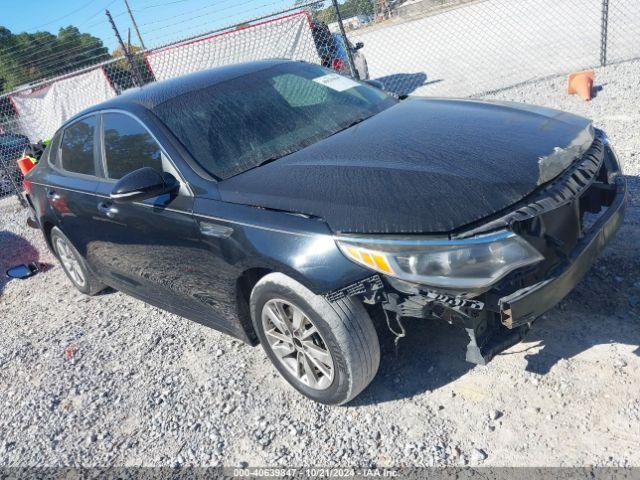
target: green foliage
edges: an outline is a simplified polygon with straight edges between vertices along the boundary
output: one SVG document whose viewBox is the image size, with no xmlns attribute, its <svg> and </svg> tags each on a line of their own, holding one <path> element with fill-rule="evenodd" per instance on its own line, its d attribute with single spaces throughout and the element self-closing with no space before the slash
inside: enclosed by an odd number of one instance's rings
<svg viewBox="0 0 640 480">
<path fill-rule="evenodd" d="M 112 53 L 112 57 L 119 60 L 104 65 L 104 69 L 112 84 L 119 93 L 125 90 L 136 86 L 136 82 L 131 65 L 120 47 L 118 47 Z M 132 59 L 136 66 L 144 84 L 154 81 L 154 77 L 148 68 L 143 55 L 143 48 L 131 44 L 130 49 Z"/>
<path fill-rule="evenodd" d="M 372 16 L 374 13 L 374 4 L 373 0 L 345 0 L 344 2 L 338 1 L 339 8 L 343 19 L 359 15 L 363 15 Z M 337 21 L 337 16 L 333 5 L 329 2 L 328 6 L 323 9 L 323 2 L 311 5 L 307 7 L 314 19 L 326 23 L 331 23 Z M 301 1 L 295 3 L 302 5 L 307 2 L 302 1 Z"/>
<path fill-rule="evenodd" d="M 111 58 L 101 40 L 86 33 L 81 33 L 77 27 L 69 26 L 60 29 L 57 36 L 47 32 L 24 33 L 14 34 L 5 27 L 0 26 L 0 93 L 10 91 L 19 86 L 88 66 Z"/>
<path fill-rule="evenodd" d="M 352 17 L 358 15 L 363 15 L 372 16 L 374 13 L 374 5 L 373 0 L 348 0 L 344 2 L 344 4 L 340 5 L 340 11 L 343 18 L 347 18 Z"/>
</svg>

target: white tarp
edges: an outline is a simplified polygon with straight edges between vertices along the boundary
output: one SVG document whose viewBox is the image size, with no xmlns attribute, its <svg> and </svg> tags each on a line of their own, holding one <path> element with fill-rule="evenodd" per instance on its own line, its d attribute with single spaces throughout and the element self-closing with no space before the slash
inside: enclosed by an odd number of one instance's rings
<svg viewBox="0 0 640 480">
<path fill-rule="evenodd" d="M 147 53 L 146 61 L 158 81 L 213 67 L 243 62 L 274 58 L 282 58 L 320 63 L 320 59 L 313 38 L 309 18 L 306 12 L 300 12 L 245 27 L 212 35 Z"/>
<path fill-rule="evenodd" d="M 11 94 L 10 96 L 18 115 L 21 133 L 27 135 L 32 142 L 50 138 L 61 125 L 72 116 L 86 108 L 116 96 L 116 93 L 102 68 L 100 67 L 90 71 L 51 82 L 43 86 Z"/>
</svg>

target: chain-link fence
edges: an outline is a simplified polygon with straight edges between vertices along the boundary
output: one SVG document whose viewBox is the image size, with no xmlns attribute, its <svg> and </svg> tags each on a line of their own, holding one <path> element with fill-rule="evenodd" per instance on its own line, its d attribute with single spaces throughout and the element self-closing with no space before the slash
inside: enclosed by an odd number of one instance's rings
<svg viewBox="0 0 640 480">
<path fill-rule="evenodd" d="M 402 2 L 377 2 L 378 7 L 393 4 L 394 8 L 378 8 L 371 21 L 348 32 L 350 40 L 363 42 L 371 76 L 382 80 L 389 89 L 405 94 L 461 96 L 480 96 L 484 93 L 547 76 L 640 57 L 640 1 L 631 0 L 414 0 Z M 351 11 L 350 17 L 361 15 L 358 11 Z"/>
<path fill-rule="evenodd" d="M 113 97 L 133 87 L 221 65 L 268 58 L 287 58 L 317 63 L 346 74 L 382 82 L 386 89 L 399 95 L 474 96 L 570 71 L 640 58 L 640 0 L 327 0 L 314 2 L 275 0 L 266 6 L 252 0 L 229 6 L 229 0 L 219 0 L 210 6 L 184 12 L 133 26 L 140 33 L 137 47 L 118 28 L 129 16 L 128 10 L 106 15 L 98 11 L 83 28 L 104 38 L 111 35 L 119 46 L 110 54 L 99 38 L 83 35 L 77 30 L 62 29 L 58 36 L 34 37 L 32 43 L 17 45 L 0 42 L 0 87 L 6 91 L 0 96 L 0 197 L 22 190 L 21 177 L 16 162 L 30 143 L 49 138 L 65 120 L 87 107 Z M 207 32 L 187 38 L 179 38 L 183 30 Z M 147 8 L 162 7 L 162 3 L 132 8 L 134 15 Z"/>
</svg>

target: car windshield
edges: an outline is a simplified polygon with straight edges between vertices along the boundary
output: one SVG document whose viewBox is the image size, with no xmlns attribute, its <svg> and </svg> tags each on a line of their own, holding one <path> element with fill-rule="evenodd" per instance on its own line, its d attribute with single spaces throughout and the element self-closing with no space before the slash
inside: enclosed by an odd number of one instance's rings
<svg viewBox="0 0 640 480">
<path fill-rule="evenodd" d="M 278 65 L 174 97 L 156 106 L 153 111 L 183 144 L 199 164 L 213 176 L 225 179 L 303 148 L 359 122 L 387 108 L 397 102 L 394 98 L 375 88 L 339 75 L 332 71 L 319 66 L 291 62 Z"/>
</svg>

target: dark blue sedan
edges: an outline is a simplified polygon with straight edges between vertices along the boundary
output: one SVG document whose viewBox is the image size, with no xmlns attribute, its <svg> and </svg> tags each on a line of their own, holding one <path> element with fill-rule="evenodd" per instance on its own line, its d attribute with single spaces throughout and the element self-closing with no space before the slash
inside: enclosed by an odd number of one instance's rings
<svg viewBox="0 0 640 480">
<path fill-rule="evenodd" d="M 379 328 L 401 333 L 407 319 L 439 320 L 463 327 L 469 336 L 466 359 L 481 364 L 521 339 L 536 318 L 559 302 L 581 279 L 622 222 L 626 199 L 626 184 L 606 135 L 585 119 L 566 113 L 527 105 L 410 97 L 402 100 L 323 67 L 290 61 L 263 61 L 213 69 L 143 87 L 82 112 L 61 126 L 38 164 L 26 177 L 27 196 L 42 232 L 74 286 L 90 296 L 109 286 L 263 348 L 288 383 L 310 398 L 328 404 L 343 404 L 358 395 L 374 378 L 380 361 Z"/>
</svg>

